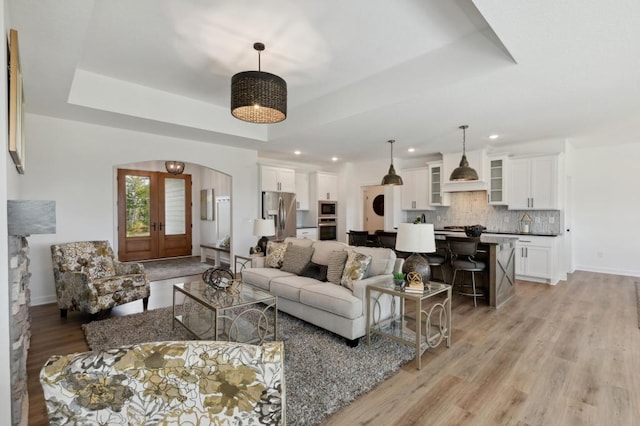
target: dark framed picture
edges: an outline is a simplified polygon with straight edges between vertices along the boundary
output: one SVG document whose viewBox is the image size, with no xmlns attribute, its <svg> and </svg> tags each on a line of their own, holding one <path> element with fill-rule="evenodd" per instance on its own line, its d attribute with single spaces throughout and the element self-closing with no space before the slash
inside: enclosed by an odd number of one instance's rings
<svg viewBox="0 0 640 426">
<path fill-rule="evenodd" d="M 18 43 L 18 31 L 11 29 L 9 35 L 9 121 L 9 129 L 8 150 L 17 170 L 20 174 L 24 174 L 25 164 L 25 148 L 23 127 L 24 111 L 23 85 L 20 65 Z"/>
</svg>

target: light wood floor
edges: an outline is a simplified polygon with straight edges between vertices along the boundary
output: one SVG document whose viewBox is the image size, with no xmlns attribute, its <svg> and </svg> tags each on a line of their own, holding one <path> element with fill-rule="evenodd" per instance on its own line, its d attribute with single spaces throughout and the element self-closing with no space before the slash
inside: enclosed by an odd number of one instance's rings
<svg viewBox="0 0 640 426">
<path fill-rule="evenodd" d="M 638 327 L 634 281 L 638 278 L 579 272 L 565 282 L 552 286 L 521 282 L 517 283 L 516 298 L 498 310 L 483 306 L 474 309 L 471 298 L 455 297 L 453 305 L 453 344 L 450 348 L 443 347 L 424 353 L 420 372 L 411 361 L 394 376 L 325 421 L 324 425 L 465 425 L 640 425 L 640 331 Z M 28 364 L 30 405 L 29 425 L 48 424 L 38 377 L 39 370 L 50 355 L 88 350 L 80 326 L 90 318 L 71 311 L 67 320 L 60 319 L 55 304 L 32 307 L 32 338 Z M 150 307 L 167 306 L 171 300 L 171 283 L 153 283 Z M 140 301 L 112 310 L 111 315 L 122 315 L 142 310 Z"/>
</svg>

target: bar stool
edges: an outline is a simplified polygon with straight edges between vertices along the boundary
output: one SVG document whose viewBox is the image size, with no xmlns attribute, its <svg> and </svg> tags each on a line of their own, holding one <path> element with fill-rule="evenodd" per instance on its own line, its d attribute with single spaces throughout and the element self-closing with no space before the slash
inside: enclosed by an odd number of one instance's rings
<svg viewBox="0 0 640 426">
<path fill-rule="evenodd" d="M 458 294 L 466 296 L 470 296 L 474 298 L 474 307 L 477 307 L 477 297 L 484 297 L 484 293 L 476 287 L 475 273 L 485 271 L 485 263 L 473 259 L 477 252 L 478 239 L 470 238 L 446 237 L 447 242 L 451 256 L 451 262 L 453 270 L 453 276 L 451 285 L 455 286 L 456 273 L 459 271 L 466 271 L 471 272 L 472 280 L 471 284 L 460 283 Z M 470 291 L 464 289 L 470 289 Z"/>
<path fill-rule="evenodd" d="M 425 255 L 429 263 L 430 267 L 439 267 L 442 279 L 445 284 L 447 283 L 446 278 L 445 272 L 444 265 L 446 261 L 446 255 L 444 256 L 437 254 L 437 252 L 429 253 Z"/>
<path fill-rule="evenodd" d="M 349 245 L 354 246 L 367 246 L 368 236 L 369 235 L 368 231 L 357 231 L 351 230 L 348 232 L 349 236 Z"/>
</svg>

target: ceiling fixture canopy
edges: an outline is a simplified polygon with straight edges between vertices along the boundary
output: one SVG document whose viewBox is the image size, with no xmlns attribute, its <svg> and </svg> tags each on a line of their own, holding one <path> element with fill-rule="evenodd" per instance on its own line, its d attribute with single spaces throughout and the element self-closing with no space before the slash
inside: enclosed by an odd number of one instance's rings
<svg viewBox="0 0 640 426">
<path fill-rule="evenodd" d="M 175 175 L 178 175 L 183 173 L 185 167 L 185 163 L 184 162 L 172 161 L 166 161 L 165 163 L 165 167 L 168 173 Z"/>
<path fill-rule="evenodd" d="M 395 142 L 395 140 L 389 140 L 388 143 L 391 144 L 391 162 L 388 173 L 384 176 L 382 180 L 381 185 L 403 185 L 403 181 L 401 177 L 397 175 L 393 164 L 393 145 Z"/>
<path fill-rule="evenodd" d="M 476 171 L 469 166 L 466 156 L 466 129 L 470 126 L 466 125 L 462 125 L 458 127 L 463 130 L 463 152 L 459 167 L 453 170 L 450 176 L 449 181 L 469 181 L 478 180 L 478 175 Z"/>
<path fill-rule="evenodd" d="M 247 122 L 265 124 L 276 123 L 285 120 L 287 113 L 287 85 L 284 79 L 276 75 L 261 71 L 260 52 L 265 50 L 265 44 L 256 41 L 253 48 L 258 51 L 258 71 L 248 71 L 237 73 L 232 77 L 231 86 L 231 112 L 234 117 Z"/>
</svg>

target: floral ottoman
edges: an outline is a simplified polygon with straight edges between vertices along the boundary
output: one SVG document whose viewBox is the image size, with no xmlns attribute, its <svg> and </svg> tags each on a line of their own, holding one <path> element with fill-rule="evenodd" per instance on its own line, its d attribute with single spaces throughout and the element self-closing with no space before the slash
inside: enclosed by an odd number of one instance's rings
<svg viewBox="0 0 640 426">
<path fill-rule="evenodd" d="M 206 341 L 175 341 L 146 343 L 97 352 L 89 352 L 50 357 L 41 371 L 40 376 L 51 425 L 83 424 L 135 425 L 150 424 L 233 425 L 285 424 L 285 397 L 283 354 L 282 342 L 272 342 L 259 346 L 237 343 Z"/>
</svg>

